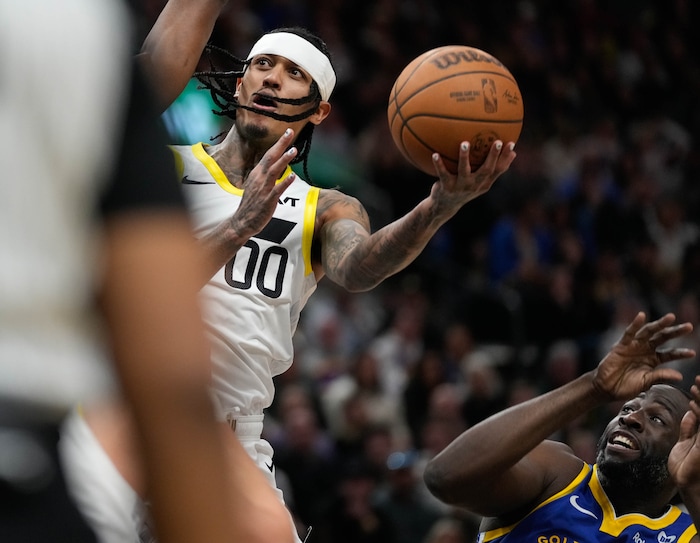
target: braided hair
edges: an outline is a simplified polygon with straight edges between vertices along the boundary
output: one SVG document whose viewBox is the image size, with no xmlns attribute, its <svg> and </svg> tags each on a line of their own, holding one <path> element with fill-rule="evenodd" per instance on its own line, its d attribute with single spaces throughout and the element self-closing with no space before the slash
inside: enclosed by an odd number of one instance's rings
<svg viewBox="0 0 700 543">
<path fill-rule="evenodd" d="M 291 116 L 259 110 L 240 104 L 235 94 L 237 79 L 242 77 L 250 62 L 237 57 L 228 51 L 212 44 L 208 44 L 205 48 L 210 69 L 206 71 L 197 71 L 194 75 L 199 81 L 203 89 L 209 90 L 214 103 L 220 110 L 212 110 L 216 115 L 225 116 L 235 121 L 237 109 L 246 109 L 282 121 L 293 122 L 307 118 L 317 110 L 322 98 L 316 81 L 312 81 L 309 94 L 305 97 L 297 99 L 279 98 L 269 98 L 275 102 L 294 105 L 312 104 L 309 108 L 299 114 Z M 299 151 L 297 155 L 291 162 L 293 164 L 302 162 L 305 179 L 310 180 L 308 169 L 308 159 L 313 133 L 315 127 L 314 123 L 307 123 L 300 132 L 296 140 L 296 145 Z M 322 39 L 303 27 L 283 27 L 267 32 L 266 34 L 281 32 L 293 33 L 308 41 L 332 61 L 329 49 Z M 221 70 L 217 68 L 213 58 L 216 53 L 234 65 L 235 69 L 231 70 Z"/>
</svg>

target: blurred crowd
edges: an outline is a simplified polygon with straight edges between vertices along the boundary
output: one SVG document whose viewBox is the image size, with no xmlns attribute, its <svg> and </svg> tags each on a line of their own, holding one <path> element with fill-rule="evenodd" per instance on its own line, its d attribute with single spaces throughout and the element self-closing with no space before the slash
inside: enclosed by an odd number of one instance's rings
<svg viewBox="0 0 700 543">
<path fill-rule="evenodd" d="M 472 541 L 478 520 L 441 506 L 425 492 L 420 473 L 425 462 L 468 426 L 501 409 L 555 387 L 594 367 L 640 309 L 653 318 L 670 311 L 699 328 L 686 342 L 700 349 L 700 156 L 697 143 L 700 124 L 700 57 L 692 35 L 700 4 L 687 0 L 592 0 L 456 2 L 441 0 L 377 0 L 356 3 L 337 0 L 230 0 L 213 34 L 216 44 L 243 58 L 260 33 L 281 26 L 305 25 L 320 34 L 330 47 L 339 76 L 331 115 L 314 133 L 309 169 L 312 183 L 355 195 L 366 205 L 375 229 L 404 213 L 428 194 L 433 179 L 410 166 L 392 143 L 385 114 L 389 91 L 404 66 L 420 53 L 440 45 L 463 44 L 489 51 L 507 65 L 519 83 L 526 114 L 515 163 L 487 195 L 469 204 L 440 232 L 414 264 L 370 293 L 348 294 L 323 281 L 305 309 L 296 336 L 297 359 L 292 369 L 277 379 L 278 395 L 266 422 L 266 437 L 275 446 L 278 474 L 300 523 L 314 526 L 313 542 L 454 543 Z M 605 412 L 583 418 L 556 438 L 567 443 L 593 463 L 598 432 L 612 414 Z M 207 104 L 186 114 L 201 121 L 205 134 L 184 134 L 178 127 L 195 125 L 170 111 L 173 138 L 205 141 L 217 135 L 220 118 L 207 115 Z M 163 1 L 143 0 L 144 15 L 155 18 Z M 696 360 L 681 367 L 687 378 L 699 371 Z"/>
</svg>

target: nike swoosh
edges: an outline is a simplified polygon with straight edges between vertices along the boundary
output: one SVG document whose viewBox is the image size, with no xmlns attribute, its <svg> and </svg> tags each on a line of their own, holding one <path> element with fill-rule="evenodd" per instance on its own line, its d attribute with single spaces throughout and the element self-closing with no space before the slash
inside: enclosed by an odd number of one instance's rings
<svg viewBox="0 0 700 543">
<path fill-rule="evenodd" d="M 265 463 L 270 472 L 272 473 L 274 469 L 274 462 L 270 462 L 270 464 Z"/>
<path fill-rule="evenodd" d="M 589 510 L 585 509 L 582 507 L 577 503 L 579 496 L 577 495 L 572 495 L 570 498 L 570 502 L 572 506 L 580 512 L 587 515 L 592 517 L 597 520 L 597 516 L 594 513 Z"/>
<path fill-rule="evenodd" d="M 215 182 L 203 181 L 192 180 L 187 177 L 189 176 L 184 176 L 181 181 L 182 184 L 198 185 L 211 184 L 215 184 Z"/>
</svg>

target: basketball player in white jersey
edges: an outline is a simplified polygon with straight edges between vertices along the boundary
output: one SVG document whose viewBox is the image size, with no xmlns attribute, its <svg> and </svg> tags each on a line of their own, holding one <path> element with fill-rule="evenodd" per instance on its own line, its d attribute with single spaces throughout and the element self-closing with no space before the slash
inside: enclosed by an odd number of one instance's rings
<svg viewBox="0 0 700 543">
<path fill-rule="evenodd" d="M 292 340 L 303 306 L 323 275 L 350 291 L 367 291 L 412 263 L 441 226 L 470 201 L 487 192 L 498 177 L 507 170 L 515 157 L 513 142 L 495 142 L 484 165 L 473 173 L 468 166 L 469 144 L 461 145 L 458 175 L 449 174 L 439 156 L 435 156 L 436 181 L 427 197 L 405 216 L 372 234 L 366 210 L 357 200 L 338 191 L 314 188 L 294 174 L 288 164 L 306 159 L 312 130 L 331 113 L 330 97 L 337 79 L 326 46 L 319 38 L 301 29 L 286 29 L 261 36 L 228 86 L 220 77 L 210 86 L 225 110 L 236 121 L 221 144 L 175 147 L 180 176 L 193 216 L 195 231 L 207 252 L 210 275 L 202 293 L 207 321 L 213 343 L 214 387 L 221 409 L 221 420 L 238 438 L 274 487 L 273 450 L 261 436 L 265 409 L 271 405 L 274 392 L 273 379 L 292 365 Z M 193 74 L 224 2 L 220 0 L 169 0 L 144 43 L 142 58 L 166 107 L 178 96 Z M 130 471 L 128 458 L 120 452 L 126 438 L 114 439 L 114 427 L 91 416 L 90 427 L 122 473 Z M 133 486 L 143 495 L 143 485 L 132 479 Z"/>
</svg>

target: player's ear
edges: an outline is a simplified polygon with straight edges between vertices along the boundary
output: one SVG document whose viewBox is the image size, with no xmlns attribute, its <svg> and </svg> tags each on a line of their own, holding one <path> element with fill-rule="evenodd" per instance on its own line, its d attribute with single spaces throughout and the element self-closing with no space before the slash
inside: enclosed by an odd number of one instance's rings
<svg viewBox="0 0 700 543">
<path fill-rule="evenodd" d="M 235 92 L 234 96 L 237 98 L 242 84 L 242 78 L 237 78 Z"/>
<path fill-rule="evenodd" d="M 331 110 L 331 104 L 326 101 L 321 101 L 318 108 L 309 118 L 310 122 L 316 125 L 320 124 L 329 114 Z"/>
</svg>

